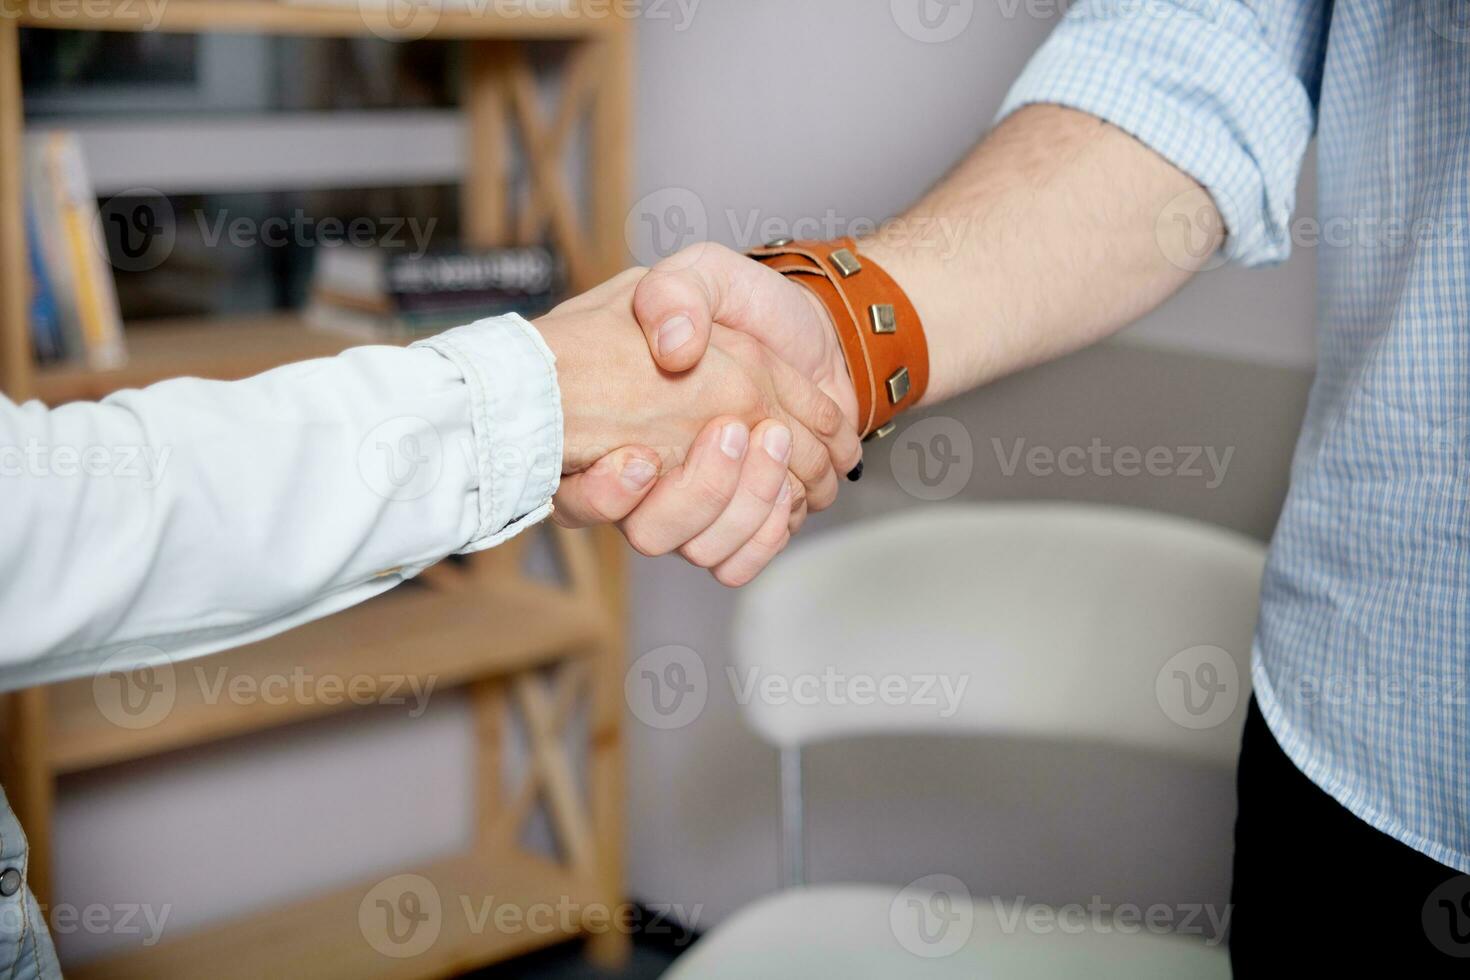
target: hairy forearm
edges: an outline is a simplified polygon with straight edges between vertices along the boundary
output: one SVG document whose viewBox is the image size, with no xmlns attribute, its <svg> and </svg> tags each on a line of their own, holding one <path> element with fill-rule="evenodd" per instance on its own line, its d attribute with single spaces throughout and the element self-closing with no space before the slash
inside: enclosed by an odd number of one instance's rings
<svg viewBox="0 0 1470 980">
<path fill-rule="evenodd" d="M 1222 226 L 1209 200 L 1193 179 L 1127 134 L 1087 114 L 1055 106 L 1031 106 L 1016 112 L 992 132 L 948 177 L 903 216 L 860 246 L 904 286 L 925 324 L 930 349 L 931 377 L 925 403 L 932 403 L 1099 340 L 1159 305 L 1182 285 L 1220 243 Z"/>
</svg>

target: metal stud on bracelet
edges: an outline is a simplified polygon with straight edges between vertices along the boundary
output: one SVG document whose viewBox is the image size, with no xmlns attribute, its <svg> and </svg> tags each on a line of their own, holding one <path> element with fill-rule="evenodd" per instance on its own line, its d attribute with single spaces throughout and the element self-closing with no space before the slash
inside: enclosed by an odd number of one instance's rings
<svg viewBox="0 0 1470 980">
<path fill-rule="evenodd" d="M 897 332 L 897 324 L 895 308 L 892 304 L 874 304 L 869 307 L 869 321 L 874 334 L 892 334 Z"/>
</svg>

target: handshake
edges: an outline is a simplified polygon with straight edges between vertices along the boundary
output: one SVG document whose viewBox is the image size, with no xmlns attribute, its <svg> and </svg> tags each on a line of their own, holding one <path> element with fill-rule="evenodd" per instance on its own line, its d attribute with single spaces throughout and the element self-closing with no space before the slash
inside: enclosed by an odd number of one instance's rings
<svg viewBox="0 0 1470 980">
<path fill-rule="evenodd" d="M 729 587 L 748 583 L 784 548 L 809 513 L 833 504 L 840 478 L 861 466 L 857 396 L 831 316 L 814 294 L 780 273 L 719 245 L 703 244 L 679 253 L 651 269 L 632 269 L 558 307 L 534 323 L 556 357 L 564 423 L 563 479 L 555 501 L 555 521 L 566 527 L 618 523 L 631 545 L 646 556 L 676 552 Z"/>
</svg>

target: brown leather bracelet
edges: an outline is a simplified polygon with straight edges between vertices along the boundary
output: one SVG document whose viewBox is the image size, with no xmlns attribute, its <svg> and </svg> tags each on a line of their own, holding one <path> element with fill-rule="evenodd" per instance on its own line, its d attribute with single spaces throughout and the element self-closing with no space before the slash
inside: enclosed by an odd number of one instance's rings
<svg viewBox="0 0 1470 980">
<path fill-rule="evenodd" d="M 750 252 L 750 257 L 786 275 L 815 294 L 831 314 L 857 396 L 860 431 L 864 438 L 881 438 L 893 432 L 895 415 L 920 403 L 930 378 L 927 342 L 918 314 L 902 288 L 874 261 L 859 253 L 853 240 L 845 238 L 830 242 L 778 240 Z"/>
</svg>

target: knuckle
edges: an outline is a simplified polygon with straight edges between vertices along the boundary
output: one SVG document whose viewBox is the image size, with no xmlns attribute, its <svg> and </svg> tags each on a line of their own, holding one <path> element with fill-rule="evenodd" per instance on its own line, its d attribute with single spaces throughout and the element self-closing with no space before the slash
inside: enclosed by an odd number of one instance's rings
<svg viewBox="0 0 1470 980">
<path fill-rule="evenodd" d="M 622 529 L 624 536 L 633 550 L 645 557 L 658 557 L 664 553 L 658 542 L 652 537 L 652 533 L 646 525 L 639 521 L 625 522 Z"/>
<path fill-rule="evenodd" d="M 836 437 L 841 433 L 844 422 L 844 417 L 840 408 L 829 398 L 824 396 L 819 399 L 814 411 L 814 417 L 813 422 L 819 434 L 826 438 L 831 439 Z"/>
<path fill-rule="evenodd" d="M 815 487 L 808 489 L 807 500 L 808 509 L 813 512 L 819 512 L 828 508 L 835 502 L 838 490 L 835 479 L 822 479 Z"/>
<path fill-rule="evenodd" d="M 679 554 L 690 564 L 702 568 L 709 568 L 717 564 L 722 557 L 715 552 L 709 543 L 698 539 L 688 543 L 679 550 Z"/>
<path fill-rule="evenodd" d="M 720 566 L 712 572 L 714 578 L 721 585 L 727 588 L 739 588 L 746 584 L 753 579 L 754 575 L 744 563 L 732 563 Z"/>
</svg>

